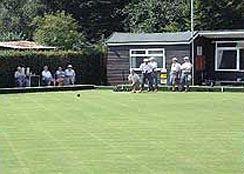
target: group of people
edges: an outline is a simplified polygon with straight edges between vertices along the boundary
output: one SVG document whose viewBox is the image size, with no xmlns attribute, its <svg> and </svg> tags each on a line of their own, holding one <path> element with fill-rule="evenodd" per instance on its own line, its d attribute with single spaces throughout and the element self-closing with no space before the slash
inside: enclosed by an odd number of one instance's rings
<svg viewBox="0 0 244 174">
<path fill-rule="evenodd" d="M 43 70 L 41 74 L 41 81 L 43 86 L 50 86 L 52 83 L 54 86 L 73 85 L 74 85 L 76 75 L 72 65 L 68 65 L 66 69 L 64 71 L 62 67 L 58 67 L 58 68 L 54 75 L 49 71 L 48 66 L 44 66 Z M 30 86 L 30 76 L 33 74 L 29 72 L 29 68 L 25 69 L 26 68 L 18 66 L 16 71 L 14 75 L 17 88 L 18 87 L 26 87 Z"/>
<path fill-rule="evenodd" d="M 179 62 L 178 64 L 178 60 L 175 56 L 173 59 L 172 57 L 172 62 L 171 66 L 170 73 L 169 85 L 172 86 L 172 91 L 175 91 L 176 89 L 176 85 L 177 85 L 180 91 L 186 90 L 184 91 L 189 91 L 189 87 L 191 82 L 192 77 L 191 76 L 192 69 L 192 65 L 189 59 L 189 57 L 185 57 L 183 58 L 184 62 L 182 65 Z"/>
<path fill-rule="evenodd" d="M 54 77 L 50 71 L 49 72 L 48 66 L 44 66 L 42 73 L 42 81 L 44 86 L 49 86 L 53 83 L 56 86 L 70 85 L 74 85 L 75 81 L 75 77 L 76 75 L 74 70 L 72 66 L 73 65 L 69 65 L 68 64 L 67 69 L 63 70 L 62 67 L 58 67 L 57 71 L 56 72 L 54 75 Z"/>
<path fill-rule="evenodd" d="M 156 59 L 153 57 L 149 58 L 151 59 L 144 59 L 142 64 L 140 66 L 140 70 L 142 73 L 141 79 L 139 76 L 132 68 L 130 71 L 130 73 L 128 77 L 129 82 L 132 84 L 132 92 L 135 92 L 139 90 L 139 92 L 142 92 L 145 84 L 148 84 L 148 91 L 156 91 L 158 90 L 158 86 L 157 69 L 158 65 Z"/>
<path fill-rule="evenodd" d="M 129 73 L 128 79 L 132 86 L 132 92 L 134 93 L 138 91 L 138 92 L 142 92 L 144 89 L 144 85 L 147 84 L 148 86 L 148 91 L 157 91 L 158 89 L 158 81 L 157 64 L 156 59 L 152 57 L 152 58 L 148 59 L 144 59 L 142 64 L 140 66 L 140 70 L 142 73 L 141 79 L 138 74 L 132 69 L 130 71 L 130 75 Z M 173 56 L 172 61 L 172 62 L 169 73 L 169 86 L 171 86 L 172 91 L 176 91 L 176 85 L 180 91 L 186 90 L 184 91 L 189 91 L 189 87 L 191 82 L 191 79 L 192 65 L 189 59 L 189 57 L 183 57 L 184 63 L 182 64 L 179 63 L 177 58 Z"/>
</svg>

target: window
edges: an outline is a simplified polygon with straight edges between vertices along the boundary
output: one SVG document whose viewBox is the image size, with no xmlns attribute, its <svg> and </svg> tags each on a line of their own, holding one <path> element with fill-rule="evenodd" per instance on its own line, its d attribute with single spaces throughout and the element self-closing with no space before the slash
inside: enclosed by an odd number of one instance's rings
<svg viewBox="0 0 244 174">
<path fill-rule="evenodd" d="M 147 57 L 143 57 L 137 56 L 139 57 L 133 56 L 130 58 L 130 68 L 139 68 L 141 64 L 142 63 L 144 58 L 145 58 Z"/>
<path fill-rule="evenodd" d="M 131 54 L 136 55 L 145 55 L 146 54 L 145 50 L 133 50 L 132 49 Z"/>
<path fill-rule="evenodd" d="M 221 70 L 225 70 L 227 69 L 232 70 L 236 70 L 237 68 L 237 50 L 223 50 L 219 49 L 218 51 L 217 58 L 217 68 Z"/>
<path fill-rule="evenodd" d="M 142 62 L 143 64 L 143 59 L 153 57 L 155 58 L 158 64 L 158 68 L 162 68 L 161 69 L 165 68 L 165 50 L 163 49 L 131 49 L 130 52 L 130 68 L 137 70 L 138 70 Z"/>
<path fill-rule="evenodd" d="M 237 45 L 237 43 L 235 47 L 224 47 L 222 43 L 221 48 L 216 42 L 216 46 L 215 65 L 215 70 L 218 71 L 244 71 L 244 48 Z"/>
<path fill-rule="evenodd" d="M 164 54 L 164 50 L 148 50 L 148 54 L 152 55 L 156 54 L 157 55 L 163 55 Z"/>
</svg>

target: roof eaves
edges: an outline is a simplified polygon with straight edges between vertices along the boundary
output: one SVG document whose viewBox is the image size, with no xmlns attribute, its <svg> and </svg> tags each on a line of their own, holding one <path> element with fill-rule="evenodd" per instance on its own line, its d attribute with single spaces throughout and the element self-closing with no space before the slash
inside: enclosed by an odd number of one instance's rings
<svg viewBox="0 0 244 174">
<path fill-rule="evenodd" d="M 115 34 L 119 34 L 121 33 L 115 32 L 111 35 L 109 37 L 106 41 L 105 43 L 108 45 L 117 44 L 117 45 L 122 44 L 132 44 L 132 43 L 134 44 L 145 43 L 141 45 L 144 45 L 150 43 L 165 43 L 163 44 L 167 43 L 171 43 L 169 44 L 176 43 L 180 43 L 180 44 L 184 42 L 184 43 L 188 42 L 190 42 L 186 44 L 188 44 L 192 42 L 192 40 L 193 40 L 198 36 L 198 32 L 196 30 L 193 35 L 194 36 L 190 36 L 184 40 L 170 41 L 171 40 L 161 41 L 147 40 L 141 41 L 137 40 L 139 41 L 120 41 L 116 40 L 118 41 L 111 39 L 117 35 Z M 122 33 L 120 34 L 124 34 L 126 33 Z M 134 34 L 133 32 L 132 34 Z"/>
<path fill-rule="evenodd" d="M 106 44 L 109 46 L 126 46 L 141 45 L 186 45 L 190 44 L 190 42 L 184 41 L 180 42 L 179 41 L 175 42 L 123 42 L 117 43 L 119 42 L 112 42 Z"/>
</svg>

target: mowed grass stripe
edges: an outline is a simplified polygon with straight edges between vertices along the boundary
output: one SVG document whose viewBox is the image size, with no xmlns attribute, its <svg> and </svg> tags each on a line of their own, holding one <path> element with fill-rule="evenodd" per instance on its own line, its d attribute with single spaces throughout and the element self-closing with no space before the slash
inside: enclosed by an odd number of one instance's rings
<svg viewBox="0 0 244 174">
<path fill-rule="evenodd" d="M 141 167 L 145 168 L 148 172 L 153 173 L 153 172 L 149 167 L 144 164 L 142 164 L 136 161 L 128 154 L 123 154 L 123 152 L 116 148 L 118 147 L 114 146 L 113 145 L 113 144 L 109 142 L 108 142 L 104 139 L 99 136 L 100 134 L 95 133 L 87 131 L 86 129 L 82 129 L 83 128 L 81 125 L 81 129 L 88 134 L 92 138 L 103 143 L 104 145 L 109 147 L 109 149 L 113 149 L 117 151 L 119 151 L 119 153 L 123 155 L 127 158 L 129 159 L 127 160 L 133 161 L 131 162 L 136 164 L 134 165 L 139 165 L 139 167 Z M 70 122 L 59 117 L 59 115 L 54 115 L 63 122 L 67 124 L 70 124 Z M 96 120 L 99 118 L 95 118 L 90 114 L 89 113 L 89 118 L 87 119 L 92 119 Z M 89 101 L 88 100 L 84 100 L 82 101 L 87 103 L 86 104 L 85 106 L 88 107 L 87 106 L 92 103 L 87 102 L 85 101 Z M 85 113 L 81 114 L 85 116 L 87 114 Z M 94 103 L 92 104 L 93 106 L 94 104 Z M 87 109 L 89 108 L 85 108 Z"/>
<path fill-rule="evenodd" d="M 27 173 L 157 173 L 243 173 L 243 120 L 244 106 L 242 100 L 243 94 L 216 93 L 212 94 L 204 93 L 168 93 L 146 94 L 115 93 L 108 91 L 81 91 L 81 97 L 77 98 L 75 92 L 38 94 L 12 95 L 2 95 L 0 98 L 6 100 L 0 105 L 1 131 L 8 135 L 8 140 L 14 144 L 19 158 L 23 160 Z M 13 154 L 7 142 L 0 133 L 1 142 L 4 152 L 3 168 L 9 173 L 24 173 L 19 166 L 17 159 L 10 156 Z"/>
</svg>

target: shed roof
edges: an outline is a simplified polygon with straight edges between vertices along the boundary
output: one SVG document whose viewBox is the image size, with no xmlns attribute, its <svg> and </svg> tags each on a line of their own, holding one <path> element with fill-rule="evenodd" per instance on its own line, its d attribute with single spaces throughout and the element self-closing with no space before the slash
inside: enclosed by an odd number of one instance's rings
<svg viewBox="0 0 244 174">
<path fill-rule="evenodd" d="M 199 31 L 199 35 L 202 36 L 206 37 L 207 38 L 216 39 L 220 39 L 224 38 L 228 39 L 243 38 L 244 38 L 244 30 L 242 29 L 236 29 L 232 30 L 225 30 L 209 31 Z"/>
<path fill-rule="evenodd" d="M 244 38 L 244 29 L 239 29 L 241 30 L 228 30 L 206 31 L 195 31 L 193 37 L 192 36 L 192 32 L 188 31 L 186 32 L 164 33 L 116 33 L 118 32 L 113 33 L 110 37 L 106 42 L 107 44 L 112 46 L 121 45 L 175 45 L 186 44 L 190 44 L 192 40 L 192 38 L 194 39 L 198 36 L 202 36 L 207 38 L 216 39 L 236 39 L 236 38 L 240 39 Z"/>
<path fill-rule="evenodd" d="M 109 45 L 114 44 L 136 44 L 143 43 L 150 44 L 169 43 L 167 44 L 174 43 L 185 43 L 190 42 L 192 37 L 192 33 L 191 32 L 187 32 L 167 33 L 118 33 L 116 32 L 111 35 L 111 36 L 107 41 L 106 43 Z M 197 32 L 193 33 L 196 34 L 196 33 Z"/>
<path fill-rule="evenodd" d="M 23 49 L 21 50 L 28 49 L 54 49 L 57 47 L 52 47 L 40 45 L 32 41 L 8 41 L 6 42 L 0 42 L 0 47 L 4 48 L 17 49 Z"/>
</svg>

